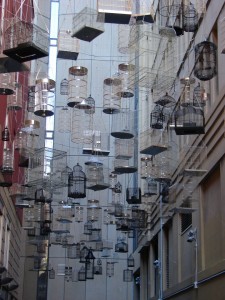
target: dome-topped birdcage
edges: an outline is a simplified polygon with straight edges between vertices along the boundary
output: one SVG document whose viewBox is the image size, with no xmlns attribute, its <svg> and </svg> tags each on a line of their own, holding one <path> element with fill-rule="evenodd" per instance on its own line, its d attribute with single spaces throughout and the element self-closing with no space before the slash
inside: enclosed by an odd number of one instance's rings
<svg viewBox="0 0 225 300">
<path fill-rule="evenodd" d="M 195 32 L 198 26 L 198 13 L 194 6 L 194 4 L 190 2 L 188 5 L 184 5 L 183 12 L 183 30 L 186 32 Z"/>
<path fill-rule="evenodd" d="M 60 94 L 63 95 L 68 95 L 69 91 L 69 81 L 65 78 L 63 79 L 62 80 L 60 84 Z"/>
<path fill-rule="evenodd" d="M 163 106 L 156 104 L 154 108 L 151 113 L 150 118 L 150 124 L 151 128 L 156 129 L 162 129 L 165 121 L 166 120 L 165 115 L 163 112 Z"/>
<path fill-rule="evenodd" d="M 182 0 L 175 0 L 171 2 L 166 0 L 161 0 L 159 4 L 160 24 L 162 27 L 166 27 L 171 28 L 175 31 L 177 36 L 179 36 L 183 34 L 183 7 Z"/>
<path fill-rule="evenodd" d="M 88 114 L 94 114 L 95 112 L 95 101 L 93 97 L 92 98 L 90 94 L 89 97 L 86 98 L 87 105 L 91 108 L 85 110 L 85 113 Z"/>
<path fill-rule="evenodd" d="M 217 46 L 213 43 L 209 41 L 203 41 L 195 46 L 195 59 L 194 74 L 199 80 L 206 81 L 212 79 L 217 73 Z"/>
<path fill-rule="evenodd" d="M 119 113 L 117 114 L 113 114 L 112 118 L 112 122 L 111 135 L 116 138 L 123 139 L 129 139 L 134 137 L 135 135 L 135 125 L 134 127 L 135 121 L 135 112 L 128 109 L 121 109 Z"/>
<path fill-rule="evenodd" d="M 193 95 L 193 106 L 202 108 L 206 105 L 206 101 L 207 103 L 209 97 L 208 94 L 205 89 L 200 83 L 200 81 L 197 86 L 194 88 Z"/>
<path fill-rule="evenodd" d="M 74 66 L 69 68 L 69 90 L 67 104 L 68 106 L 73 107 L 80 103 L 87 98 L 87 80 L 88 70 L 86 67 L 80 66 Z"/>
<path fill-rule="evenodd" d="M 86 176 L 84 172 L 83 173 L 82 168 L 78 163 L 77 165 L 73 167 L 73 172 L 69 174 L 69 182 L 68 193 L 68 197 L 73 198 L 85 198 L 86 196 Z"/>
<path fill-rule="evenodd" d="M 54 105 L 55 85 L 55 81 L 51 79 L 45 78 L 40 79 L 36 80 L 35 91 L 35 101 L 34 114 L 38 116 L 45 117 L 52 116 L 54 113 Z"/>
<path fill-rule="evenodd" d="M 184 107 L 178 107 L 178 108 L 175 112 L 174 116 L 175 120 L 175 131 L 177 135 L 201 134 L 205 134 L 205 121 L 204 112 L 202 108 L 194 106 L 190 104 Z"/>
<path fill-rule="evenodd" d="M 116 77 L 112 77 L 110 78 L 106 78 L 103 83 L 103 112 L 107 114 L 114 114 L 119 112 L 121 107 L 121 83 L 122 83 L 120 79 Z"/>
<path fill-rule="evenodd" d="M 134 77 L 135 69 L 135 65 L 127 63 L 123 63 L 118 65 L 118 77 L 121 81 L 121 90 L 120 94 L 122 98 L 130 98 L 134 96 L 134 81 L 135 83 Z"/>
</svg>

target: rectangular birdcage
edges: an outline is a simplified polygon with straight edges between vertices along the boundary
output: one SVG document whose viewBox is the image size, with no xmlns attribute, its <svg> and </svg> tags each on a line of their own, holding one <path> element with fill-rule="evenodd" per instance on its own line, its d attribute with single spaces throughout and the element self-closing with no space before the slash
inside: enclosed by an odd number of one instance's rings
<svg viewBox="0 0 225 300">
<path fill-rule="evenodd" d="M 127 188 L 126 191 L 126 200 L 128 203 L 129 204 L 141 204 L 141 189 L 139 188 Z"/>
<path fill-rule="evenodd" d="M 16 19 L 8 19 L 5 27 L 6 29 L 4 32 L 4 48 L 3 53 L 8 56 L 20 62 L 24 62 L 36 59 L 43 57 L 48 56 L 49 46 L 49 33 L 43 29 L 31 23 L 25 22 L 15 18 Z"/>
<path fill-rule="evenodd" d="M 168 134 L 166 130 L 157 130 L 159 129 L 152 130 L 151 128 L 141 133 L 140 138 L 140 152 L 141 154 L 154 155 L 158 154 L 168 149 Z"/>
<path fill-rule="evenodd" d="M 132 9 L 132 16 L 135 17 L 136 21 L 138 22 L 149 23 L 153 23 L 154 21 L 154 13 L 152 1 L 146 0 L 139 0 L 139 5 L 135 5 L 136 3 L 136 1 L 134 1 Z"/>
<path fill-rule="evenodd" d="M 97 11 L 91 8 L 87 7 L 86 7 L 73 17 L 73 26 L 72 37 L 75 37 L 81 40 L 87 41 L 89 42 L 91 41 L 104 32 L 104 23 L 103 18 L 101 15 L 99 18 Z"/>
<path fill-rule="evenodd" d="M 58 150 L 44 147 L 34 151 L 34 155 L 30 163 L 29 167 L 28 176 L 28 180 L 27 184 L 34 186 L 35 185 L 41 185 L 43 189 L 49 190 L 50 189 L 63 187 L 64 185 L 61 179 L 61 172 L 66 168 L 67 160 L 65 151 Z"/>
<path fill-rule="evenodd" d="M 181 173 L 186 176 L 196 177 L 202 176 L 207 173 L 207 159 L 206 161 L 207 155 L 207 150 L 206 146 L 185 146 L 181 149 L 181 153 L 179 162 L 181 169 Z"/>
<path fill-rule="evenodd" d="M 83 150 L 83 154 L 88 154 L 102 156 L 108 156 L 110 152 L 110 141 L 109 134 L 107 133 L 102 132 L 98 130 L 90 130 L 85 133 L 88 135 L 90 135 L 90 143 L 84 143 Z"/>
<path fill-rule="evenodd" d="M 71 35 L 70 31 L 66 30 L 60 30 L 58 36 L 58 51 L 57 58 L 67 59 L 72 60 L 77 60 L 78 54 L 79 56 L 80 45 L 79 40 L 75 38 L 72 38 Z"/>
<path fill-rule="evenodd" d="M 98 16 L 100 16 L 104 13 L 104 22 L 107 23 L 123 24 L 127 24 L 129 23 L 132 12 L 132 0 L 117 0 L 113 1 L 107 0 L 98 0 L 97 4 L 98 10 Z"/>
</svg>

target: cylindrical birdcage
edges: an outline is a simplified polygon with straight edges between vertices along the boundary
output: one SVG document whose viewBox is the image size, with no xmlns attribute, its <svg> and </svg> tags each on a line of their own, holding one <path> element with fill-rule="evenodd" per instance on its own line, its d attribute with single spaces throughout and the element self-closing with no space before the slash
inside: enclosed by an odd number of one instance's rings
<svg viewBox="0 0 225 300">
<path fill-rule="evenodd" d="M 85 110 L 81 110 L 76 108 L 73 108 L 72 113 L 72 118 L 71 137 L 71 141 L 75 143 L 91 144 L 93 140 L 93 119 L 91 114 L 87 114 L 86 115 Z"/>
<path fill-rule="evenodd" d="M 183 12 L 183 30 L 186 32 L 195 32 L 198 26 L 198 13 L 195 8 L 193 3 L 190 2 L 188 5 L 184 5 Z"/>
<path fill-rule="evenodd" d="M 54 113 L 54 100 L 55 90 L 54 92 L 55 86 L 55 81 L 51 79 L 45 78 L 40 79 L 36 80 L 35 91 L 35 101 L 34 114 L 38 116 L 45 117 L 52 116 Z"/>
<path fill-rule="evenodd" d="M 10 110 L 18 110 L 22 109 L 23 100 L 22 95 L 22 87 L 17 84 L 14 90 L 14 93 L 10 95 L 8 95 L 7 100 L 7 109 Z"/>
<path fill-rule="evenodd" d="M 27 109 L 28 112 L 32 112 L 32 113 L 34 112 L 35 102 L 35 85 L 31 86 L 29 86 L 28 89 L 28 94 Z"/>
<path fill-rule="evenodd" d="M 13 150 L 7 147 L 3 149 L 3 158 L 1 171 L 4 172 L 13 172 L 14 170 L 14 159 Z"/>
<path fill-rule="evenodd" d="M 158 185 L 156 181 L 152 178 L 151 177 L 147 177 L 144 182 L 143 190 L 144 190 L 143 196 L 146 197 L 148 197 L 153 196 L 158 194 Z"/>
<path fill-rule="evenodd" d="M 88 200 L 87 207 L 87 220 L 93 222 L 97 222 L 99 220 L 100 212 L 99 201 L 94 199 L 90 200 Z"/>
<path fill-rule="evenodd" d="M 114 262 L 107 262 L 106 269 L 106 273 L 107 277 L 111 277 L 114 276 Z"/>
<path fill-rule="evenodd" d="M 67 247 L 67 257 L 70 259 L 76 259 L 80 257 L 80 244 L 78 243 L 79 244 L 75 244 L 69 245 Z"/>
<path fill-rule="evenodd" d="M 121 63 L 123 64 L 119 64 L 118 69 L 119 74 L 119 78 L 121 81 L 121 92 L 120 94 L 122 98 L 130 98 L 134 96 L 134 86 L 135 80 L 134 76 L 135 72 L 135 65 L 127 63 Z"/>
<path fill-rule="evenodd" d="M 75 222 L 78 222 L 79 223 L 83 221 L 84 217 L 84 207 L 77 205 L 79 206 L 75 206 Z"/>
<path fill-rule="evenodd" d="M 151 177 L 156 181 L 161 183 L 163 182 L 167 183 L 171 181 L 171 178 L 173 170 L 174 164 L 175 162 L 171 160 L 170 153 L 168 150 L 156 155 L 153 159 L 152 170 Z"/>
<path fill-rule="evenodd" d="M 120 139 L 116 138 L 115 141 L 115 158 L 118 159 L 123 159 L 127 160 L 133 157 L 134 153 L 134 146 L 135 142 L 134 138 L 130 139 Z"/>
<path fill-rule="evenodd" d="M 61 180 L 65 187 L 66 186 L 69 184 L 69 177 L 71 173 L 72 175 L 72 169 L 67 166 L 65 166 L 67 167 L 63 169 L 61 173 Z"/>
<path fill-rule="evenodd" d="M 58 131 L 62 133 L 67 133 L 71 132 L 71 109 L 68 107 L 62 107 L 58 112 Z"/>
<path fill-rule="evenodd" d="M 126 282 L 132 282 L 133 280 L 133 271 L 128 269 L 124 270 L 123 271 L 123 281 Z"/>
<path fill-rule="evenodd" d="M 175 131 L 177 135 L 201 134 L 205 134 L 205 123 L 204 112 L 202 108 L 200 107 L 196 107 L 192 105 L 187 105 L 189 106 L 178 108 L 175 112 Z"/>
<path fill-rule="evenodd" d="M 121 107 L 121 80 L 115 77 L 113 78 L 106 78 L 103 83 L 103 112 L 107 114 L 114 114 L 119 112 Z"/>
<path fill-rule="evenodd" d="M 97 161 L 90 161 L 85 163 L 86 167 L 87 184 L 87 188 L 95 191 L 99 190 L 103 190 L 110 187 L 108 182 L 109 178 L 107 170 L 101 162 Z"/>
<path fill-rule="evenodd" d="M 115 159 L 114 162 L 114 172 L 117 174 L 126 174 L 133 173 L 137 171 L 137 166 L 133 164 L 133 162 L 129 160 L 125 159 Z"/>
<path fill-rule="evenodd" d="M 69 91 L 69 81 L 65 78 L 61 81 L 60 86 L 60 94 L 63 95 L 68 95 Z"/>
<path fill-rule="evenodd" d="M 110 189 L 114 190 L 115 186 L 117 182 L 117 175 L 113 173 L 110 173 L 109 178 Z"/>
<path fill-rule="evenodd" d="M 69 80 L 68 78 L 69 84 L 69 91 L 67 103 L 68 106 L 73 107 L 85 100 L 87 97 L 87 82 L 88 70 L 86 67 L 80 66 L 74 66 L 69 68 Z"/>
<path fill-rule="evenodd" d="M 85 198 L 86 196 L 86 176 L 84 172 L 83 173 L 82 168 L 78 163 L 77 165 L 73 167 L 73 172 L 69 174 L 69 182 L 68 193 L 68 197 L 73 198 Z"/>
<path fill-rule="evenodd" d="M 14 92 L 12 80 L 12 75 L 9 73 L 4 73 L 0 74 L 0 95 L 12 95 Z"/>
<path fill-rule="evenodd" d="M 129 139 L 134 137 L 135 135 L 135 125 L 134 127 L 135 121 L 135 112 L 128 109 L 121 109 L 121 110 L 118 114 L 114 114 L 112 117 L 112 122 L 111 135 L 116 138 L 123 139 Z"/>
<path fill-rule="evenodd" d="M 162 129 L 166 118 L 163 112 L 163 107 L 157 104 L 156 104 L 150 115 L 150 124 L 151 128 L 156 129 Z"/>
<path fill-rule="evenodd" d="M 198 83 L 198 85 L 194 88 L 193 95 L 193 106 L 203 108 L 206 104 L 206 103 L 208 100 L 208 94 L 203 86 L 202 87 L 200 83 Z"/>
<path fill-rule="evenodd" d="M 194 74 L 199 80 L 206 81 L 212 79 L 217 73 L 217 47 L 214 43 L 207 41 L 203 41 L 195 46 L 195 59 Z"/>
<path fill-rule="evenodd" d="M 14 149 L 17 150 L 21 150 L 25 145 L 26 147 L 27 139 L 27 134 L 21 130 L 20 130 L 16 133 L 14 141 Z"/>
<path fill-rule="evenodd" d="M 143 156 L 145 157 L 141 157 L 141 177 L 142 179 L 146 179 L 149 176 L 151 168 L 151 164 L 152 158 L 149 156 Z"/>
</svg>

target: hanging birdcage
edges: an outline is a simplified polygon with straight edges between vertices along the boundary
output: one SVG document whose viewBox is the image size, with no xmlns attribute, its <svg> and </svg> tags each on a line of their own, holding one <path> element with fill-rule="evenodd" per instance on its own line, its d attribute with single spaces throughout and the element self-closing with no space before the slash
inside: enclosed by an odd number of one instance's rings
<svg viewBox="0 0 225 300">
<path fill-rule="evenodd" d="M 141 157 L 141 179 L 147 179 L 145 178 L 149 177 L 150 172 L 151 168 L 151 165 L 152 157 L 148 156 L 143 156 L 145 157 Z"/>
<path fill-rule="evenodd" d="M 121 175 L 122 174 L 128 174 L 137 172 L 137 166 L 135 165 L 134 164 L 133 160 L 123 159 L 114 159 L 114 170 L 115 174 Z"/>
<path fill-rule="evenodd" d="M 134 17 L 136 21 L 137 24 L 154 23 L 154 12 L 153 7 L 151 1 L 145 0 L 140 0 L 139 3 L 139 5 L 134 5 L 133 3 L 132 12 L 132 17 Z"/>
<path fill-rule="evenodd" d="M 22 150 L 22 148 L 26 145 L 27 139 L 27 134 L 21 130 L 18 130 L 16 133 L 14 140 L 14 149 L 17 150 Z"/>
<path fill-rule="evenodd" d="M 10 133 L 8 127 L 6 126 L 2 132 L 2 141 L 5 141 L 3 142 L 8 141 L 10 140 Z"/>
<path fill-rule="evenodd" d="M 9 73 L 4 73 L 0 74 L 0 95 L 12 95 L 14 92 L 12 81 L 12 75 Z"/>
<path fill-rule="evenodd" d="M 67 104 L 69 107 L 73 107 L 80 103 L 87 98 L 87 80 L 88 70 L 86 67 L 80 66 L 74 66 L 69 68 L 69 77 L 68 82 L 69 80 L 69 91 L 68 95 Z"/>
<path fill-rule="evenodd" d="M 76 207 L 75 205 L 75 222 L 78 222 L 79 223 L 83 221 L 84 217 L 84 208 L 81 206 L 77 205 Z"/>
<path fill-rule="evenodd" d="M 128 269 L 124 270 L 123 271 L 123 281 L 126 282 L 132 282 L 133 280 L 133 271 Z"/>
<path fill-rule="evenodd" d="M 134 44 L 132 42 L 132 36 L 133 26 L 136 26 L 134 25 L 126 25 L 128 24 L 123 25 L 119 24 L 121 25 L 118 25 L 118 50 L 119 52 L 124 54 L 133 53 L 135 50 Z"/>
<path fill-rule="evenodd" d="M 14 170 L 14 157 L 12 149 L 8 148 L 4 148 L 3 151 L 3 157 L 1 170 L 0 170 L 3 176 L 3 177 L 0 182 L 0 186 L 6 187 L 10 187 L 12 184 L 12 177 Z"/>
<path fill-rule="evenodd" d="M 78 272 L 78 281 L 86 281 L 85 267 L 83 266 L 81 266 L 80 270 Z"/>
<path fill-rule="evenodd" d="M 112 122 L 111 135 L 116 138 L 123 139 L 129 139 L 134 137 L 135 135 L 135 125 L 134 127 L 135 121 L 135 112 L 128 109 L 121 109 L 119 113 L 115 114 L 113 114 L 112 118 Z"/>
<path fill-rule="evenodd" d="M 200 134 L 204 134 L 205 132 L 205 121 L 204 112 L 201 107 L 196 107 L 190 104 L 185 107 L 178 107 L 178 108 L 175 112 L 174 119 L 175 117 L 175 131 L 177 135 L 181 135 Z"/>
<path fill-rule="evenodd" d="M 20 167 L 27 168 L 29 167 L 32 160 L 32 155 L 33 155 L 31 151 L 27 148 L 23 148 L 19 150 L 19 161 L 18 166 Z"/>
<path fill-rule="evenodd" d="M 97 2 L 98 12 L 98 16 L 104 16 L 104 22 L 107 23 L 123 24 L 127 24 L 129 23 L 132 12 L 132 1 L 130 0 L 118 0 L 111 2 L 113 1 L 107 0 L 98 0 Z"/>
<path fill-rule="evenodd" d="M 109 188 L 108 178 L 108 174 L 107 170 L 101 162 L 97 160 L 93 160 L 85 163 L 86 167 L 87 184 L 87 188 L 95 191 L 99 190 L 103 190 Z"/>
<path fill-rule="evenodd" d="M 85 263 L 85 257 L 86 257 L 88 253 L 88 249 L 87 246 L 83 246 L 81 250 L 80 251 L 80 261 L 78 262 L 83 263 Z"/>
<path fill-rule="evenodd" d="M 88 114 L 94 114 L 95 112 L 95 101 L 91 95 L 88 95 L 90 96 L 86 98 L 86 102 L 87 104 L 90 108 L 85 110 L 85 113 Z"/>
<path fill-rule="evenodd" d="M 103 223 L 106 225 L 110 225 L 114 224 L 113 216 L 113 212 L 112 209 L 110 209 L 106 208 L 105 210 L 104 208 L 103 215 Z"/>
<path fill-rule="evenodd" d="M 86 176 L 84 172 L 83 173 L 82 168 L 78 163 L 77 165 L 73 167 L 73 172 L 69 174 L 69 178 L 68 197 L 73 198 L 85 198 L 86 196 Z"/>
<path fill-rule="evenodd" d="M 118 65 L 118 77 L 121 81 L 121 90 L 120 94 L 122 98 L 130 98 L 134 96 L 134 81 L 135 65 L 127 63 L 123 63 Z"/>
<path fill-rule="evenodd" d="M 130 254 L 127 259 L 127 267 L 134 267 L 135 263 L 134 256 L 133 258 L 132 254 Z"/>
<path fill-rule="evenodd" d="M 157 104 L 156 104 L 154 108 L 151 113 L 150 118 L 150 124 L 151 128 L 156 129 L 162 129 L 165 121 L 165 116 L 163 112 L 163 107 Z"/>
<path fill-rule="evenodd" d="M 124 204 L 123 204 L 119 201 L 117 201 L 113 203 L 114 208 L 113 215 L 116 217 L 122 217 L 124 213 Z"/>
<path fill-rule="evenodd" d="M 58 34 L 58 49 L 57 58 L 72 60 L 77 60 L 77 59 L 79 52 L 80 44 L 78 39 L 74 38 L 71 37 L 71 33 L 70 30 L 60 30 Z"/>
<path fill-rule="evenodd" d="M 87 235 L 91 235 L 92 233 L 92 231 L 93 225 L 91 221 L 87 221 L 84 225 L 84 234 Z"/>
<path fill-rule="evenodd" d="M 97 275 L 102 275 L 102 263 L 101 259 L 98 259 L 97 261 L 97 265 L 94 266 L 94 274 Z"/>
<path fill-rule="evenodd" d="M 55 279 L 55 271 L 52 267 L 49 271 L 49 279 Z"/>
<path fill-rule="evenodd" d="M 202 87 L 200 83 L 198 83 L 198 85 L 194 88 L 193 95 L 193 106 L 203 108 L 206 104 L 206 103 L 208 100 L 208 95 L 206 91 L 203 86 Z"/>
<path fill-rule="evenodd" d="M 69 93 L 69 82 L 65 77 L 60 83 L 60 95 L 68 95 Z"/>
<path fill-rule="evenodd" d="M 89 7 L 86 7 L 73 17 L 73 27 L 72 36 L 84 41 L 90 42 L 98 36 L 104 32 L 104 16 L 99 16 L 97 11 Z"/>
<path fill-rule="evenodd" d="M 8 95 L 7 100 L 7 109 L 10 110 L 21 110 L 23 106 L 23 99 L 22 90 L 21 86 L 17 83 L 15 86 L 14 91 L 14 93 L 10 95 Z"/>
<path fill-rule="evenodd" d="M 188 5 L 184 5 L 183 12 L 183 30 L 186 32 L 195 32 L 198 26 L 198 13 L 195 8 L 193 3 L 190 2 Z"/>
<path fill-rule="evenodd" d="M 156 130 L 149 129 L 141 133 L 140 140 L 141 141 L 140 146 L 140 152 L 141 154 L 150 155 L 154 156 L 162 152 L 167 150 L 168 146 L 168 134 L 167 130 L 160 130 L 154 129 Z"/>
<path fill-rule="evenodd" d="M 68 107 L 62 107 L 58 112 L 58 131 L 62 133 L 67 133 L 71 132 L 71 109 Z"/>
<path fill-rule="evenodd" d="M 152 171 L 151 172 L 150 176 L 156 181 L 160 183 L 165 182 L 167 183 L 171 181 L 172 174 L 174 171 L 176 162 L 172 160 L 171 155 L 172 150 L 170 148 L 170 151 L 168 150 L 161 153 L 153 157 Z"/>
<path fill-rule="evenodd" d="M 91 145 L 90 143 L 86 144 L 84 142 L 83 149 L 83 154 L 88 154 L 101 156 L 105 156 L 109 155 L 110 151 L 110 146 L 109 141 L 110 143 L 110 137 L 108 133 L 102 132 L 99 130 L 95 130 L 87 132 L 86 131 L 86 135 L 90 135 L 90 139 L 92 140 Z"/>
<path fill-rule="evenodd" d="M 68 245 L 67 250 L 67 257 L 70 259 L 76 259 L 80 257 L 80 245 L 79 243 L 77 244 Z"/>
<path fill-rule="evenodd" d="M 132 209 L 132 228 L 143 229 L 147 227 L 147 212 L 145 210 L 141 209 L 136 206 L 133 206 Z"/>
<path fill-rule="evenodd" d="M 144 197 L 148 197 L 153 196 L 158 194 L 158 185 L 156 181 L 152 178 L 150 176 L 146 178 L 144 184 L 143 188 L 144 192 L 143 195 Z"/>
<path fill-rule="evenodd" d="M 133 157 L 134 153 L 134 149 L 135 141 L 132 137 L 132 139 L 122 139 L 116 138 L 115 141 L 115 158 L 117 159 L 121 159 L 128 160 Z"/>
<path fill-rule="evenodd" d="M 42 78 L 44 79 L 40 79 L 36 80 L 35 91 L 35 101 L 34 114 L 38 116 L 45 117 L 52 116 L 54 113 L 54 98 L 55 90 L 54 92 L 55 86 L 55 81 L 47 78 Z"/>
<path fill-rule="evenodd" d="M 35 102 L 35 85 L 33 86 L 29 86 L 28 89 L 28 94 L 27 107 L 27 111 L 32 113 L 34 112 Z"/>
<path fill-rule="evenodd" d="M 71 137 L 71 141 L 75 143 L 90 144 L 92 143 L 93 139 L 92 137 L 93 129 L 92 115 L 87 114 L 86 115 L 85 110 L 80 110 L 76 108 L 73 108 L 72 113 L 72 118 Z"/>
<path fill-rule="evenodd" d="M 126 200 L 128 203 L 129 204 L 140 204 L 141 202 L 141 189 L 139 188 L 127 188 L 126 191 Z"/>
<path fill-rule="evenodd" d="M 193 102 L 193 85 L 195 82 L 195 78 L 189 77 L 183 77 L 185 78 L 181 78 L 180 81 L 181 84 L 184 85 L 182 92 L 181 91 L 180 104 L 182 106 L 187 106 L 192 104 Z"/>
<path fill-rule="evenodd" d="M 164 27 L 170 28 L 174 30 L 177 36 L 183 35 L 183 7 L 182 0 L 175 0 L 171 2 L 167 0 L 161 0 L 159 4 L 160 24 L 163 28 Z"/>
<path fill-rule="evenodd" d="M 106 267 L 106 273 L 107 277 L 111 277 L 114 276 L 114 262 L 107 262 Z"/>
<path fill-rule="evenodd" d="M 16 19 L 9 19 L 9 23 L 7 28 L 4 33 L 4 48 L 3 53 L 8 56 L 22 63 L 28 61 L 38 59 L 42 57 L 48 56 L 49 46 L 49 41 L 50 41 L 48 32 L 34 24 L 25 22 L 15 18 Z"/>
<path fill-rule="evenodd" d="M 162 96 L 156 101 L 155 102 L 156 105 L 159 105 L 163 107 L 170 108 L 175 106 L 176 104 L 176 100 L 172 97 L 167 94 L 169 93 L 166 93 L 166 94 Z"/>
<path fill-rule="evenodd" d="M 124 253 L 128 252 L 128 244 L 123 241 L 123 240 L 118 238 L 117 243 L 115 245 L 115 252 L 119 252 Z"/>
<path fill-rule="evenodd" d="M 212 79 L 217 73 L 217 47 L 214 43 L 207 41 L 203 41 L 195 46 L 195 59 L 194 74 L 199 80 L 206 81 Z"/>
<path fill-rule="evenodd" d="M 116 220 L 116 230 L 119 231 L 123 232 L 127 232 L 131 230 L 132 230 L 132 225 L 131 212 L 126 210 L 123 215 L 122 217 L 117 217 Z"/>
<path fill-rule="evenodd" d="M 121 107 L 121 80 L 115 77 L 111 77 L 113 78 L 106 78 L 103 83 L 103 112 L 107 114 L 115 114 L 119 112 Z"/>
<path fill-rule="evenodd" d="M 100 212 L 99 201 L 94 199 L 90 200 L 88 200 L 87 207 L 87 221 L 93 222 L 97 222 L 98 221 L 100 216 Z"/>
</svg>

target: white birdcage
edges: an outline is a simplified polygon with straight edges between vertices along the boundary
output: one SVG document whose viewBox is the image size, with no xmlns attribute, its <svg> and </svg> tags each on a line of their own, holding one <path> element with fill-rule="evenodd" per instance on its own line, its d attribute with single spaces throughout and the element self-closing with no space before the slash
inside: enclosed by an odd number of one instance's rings
<svg viewBox="0 0 225 300">
<path fill-rule="evenodd" d="M 125 54 L 134 53 L 135 49 L 136 49 L 135 46 L 137 46 L 133 43 L 133 39 L 134 35 L 133 36 L 134 26 L 136 25 L 128 24 L 130 25 L 126 24 L 122 25 L 123 24 L 119 24 L 118 27 L 118 51 L 121 53 Z"/>
<path fill-rule="evenodd" d="M 0 95 L 12 95 L 14 92 L 14 88 L 12 82 L 12 75 L 9 73 L 3 73 L 1 74 L 0 75 Z"/>
<path fill-rule="evenodd" d="M 74 143 L 79 143 L 91 145 L 93 141 L 93 120 L 92 115 L 88 114 L 85 113 L 85 110 L 80 110 L 76 108 L 73 108 L 72 113 L 72 118 L 71 137 L 71 141 Z"/>
<path fill-rule="evenodd" d="M 78 39 L 74 38 L 71 37 L 71 33 L 70 30 L 60 30 L 58 34 L 58 49 L 57 58 L 67 59 L 72 60 L 76 60 L 78 56 L 80 48 L 80 44 Z"/>
<path fill-rule="evenodd" d="M 84 207 L 79 205 L 75 205 L 74 209 L 75 211 L 75 222 L 79 222 L 77 223 L 83 222 L 84 218 Z"/>
<path fill-rule="evenodd" d="M 55 86 L 55 81 L 51 79 L 45 78 L 40 79 L 36 80 L 35 89 L 35 101 L 34 114 L 38 116 L 45 117 L 52 116 L 54 113 L 54 106 Z"/>
<path fill-rule="evenodd" d="M 72 36 L 84 41 L 90 42 L 98 36 L 104 32 L 104 16 L 99 16 L 97 11 L 89 7 L 86 7 L 73 17 L 73 27 Z"/>
<path fill-rule="evenodd" d="M 83 149 L 83 154 L 88 154 L 101 156 L 105 156 L 109 155 L 110 151 L 110 146 L 109 142 L 110 142 L 109 134 L 105 132 L 101 132 L 100 130 L 92 130 L 94 131 L 89 131 L 90 137 L 91 141 L 92 139 L 91 145 L 90 143 L 86 144 L 84 142 Z"/>
<path fill-rule="evenodd" d="M 135 138 L 129 139 L 120 139 L 116 138 L 115 141 L 115 158 L 118 159 L 123 159 L 127 160 L 133 157 L 134 153 Z"/>
<path fill-rule="evenodd" d="M 88 70 L 86 67 L 80 66 L 74 66 L 69 68 L 69 80 L 68 78 L 69 84 L 69 88 L 67 104 L 68 106 L 73 107 L 79 104 L 87 98 L 87 80 Z"/>
<path fill-rule="evenodd" d="M 121 81 L 120 79 L 116 77 L 111 77 L 113 78 L 106 78 L 103 83 L 103 112 L 107 114 L 115 114 L 119 112 L 121 107 Z"/>
<path fill-rule="evenodd" d="M 168 146 L 168 132 L 165 130 L 160 130 L 156 129 L 152 130 L 151 128 L 141 133 L 140 138 L 140 153 L 143 154 L 151 155 L 155 155 L 164 151 L 167 150 Z"/>
<path fill-rule="evenodd" d="M 48 56 L 49 44 L 49 36 L 48 32 L 34 24 L 22 21 L 17 18 L 7 19 L 6 29 L 4 32 L 4 48 L 3 53 L 8 56 L 20 62 L 24 62 L 37 59 L 43 57 Z"/>
<path fill-rule="evenodd" d="M 68 107 L 64 107 L 58 110 L 58 123 L 57 121 L 58 127 L 58 131 L 62 133 L 67 133 L 71 132 L 71 109 Z"/>
<path fill-rule="evenodd" d="M 152 3 L 152 1 L 146 0 L 140 0 L 138 5 L 137 6 L 135 1 L 133 1 L 132 12 L 132 17 L 135 17 L 137 23 L 141 24 L 146 23 L 153 23 L 154 21 L 154 11 Z"/>
<path fill-rule="evenodd" d="M 114 137 L 121 139 L 129 139 L 134 137 L 135 135 L 135 125 L 134 127 L 135 121 L 135 111 L 132 111 L 128 109 L 121 109 L 121 111 L 117 114 L 113 114 L 112 118 L 112 122 L 111 135 Z"/>
<path fill-rule="evenodd" d="M 122 174 L 126 174 L 133 173 L 137 172 L 137 167 L 134 163 L 133 160 L 123 159 L 115 159 L 114 162 L 114 172 L 119 175 Z"/>
<path fill-rule="evenodd" d="M 97 222 L 99 219 L 100 213 L 99 200 L 93 199 L 89 200 L 88 199 L 87 208 L 87 220 L 93 222 Z"/>
<path fill-rule="evenodd" d="M 106 23 L 127 24 L 129 23 L 132 12 L 132 0 L 116 0 L 112 2 L 113 1 L 107 0 L 98 0 L 97 5 L 98 10 L 98 14 L 100 17 L 103 13 L 104 15 L 104 22 Z"/>
<path fill-rule="evenodd" d="M 23 101 L 22 88 L 17 82 L 16 86 L 15 84 L 14 93 L 10 95 L 8 95 L 7 100 L 7 109 L 10 110 L 21 110 L 23 106 Z"/>
<path fill-rule="evenodd" d="M 90 160 L 87 162 L 85 162 L 86 171 L 85 171 L 87 178 L 87 188 L 95 191 L 99 190 L 103 190 L 109 188 L 109 177 L 108 175 L 109 173 L 107 169 L 103 164 L 104 163 L 100 162 L 97 158 L 96 160 L 92 159 L 94 160 Z"/>
<path fill-rule="evenodd" d="M 123 63 L 118 65 L 118 77 L 121 81 L 121 97 L 124 98 L 130 98 L 134 96 L 134 82 L 133 80 L 135 72 L 135 65 L 128 63 Z"/>
</svg>

